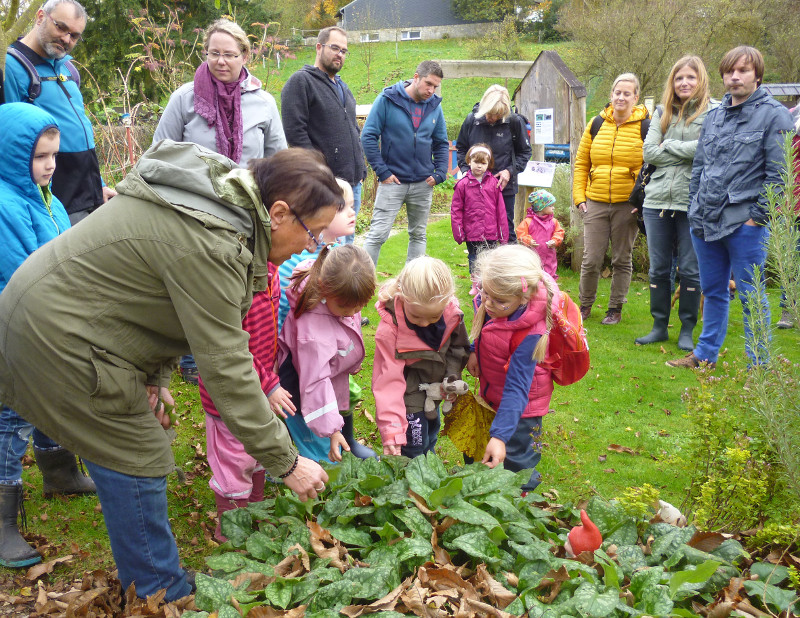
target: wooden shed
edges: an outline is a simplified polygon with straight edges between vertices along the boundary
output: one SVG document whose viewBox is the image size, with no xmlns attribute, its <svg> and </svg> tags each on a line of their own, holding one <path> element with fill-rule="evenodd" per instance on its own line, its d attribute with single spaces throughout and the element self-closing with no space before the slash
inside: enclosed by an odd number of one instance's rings
<svg viewBox="0 0 800 618">
<path fill-rule="evenodd" d="M 512 95 L 516 109 L 533 123 L 537 109 L 553 109 L 553 143 L 570 144 L 570 160 L 574 162 L 578 146 L 586 124 L 586 102 L 587 90 L 583 84 L 566 65 L 557 52 L 553 50 L 544 50 L 538 56 Z M 574 271 L 578 269 L 583 251 L 582 220 L 575 210 L 570 208 L 570 225 L 579 229 L 581 233 L 574 238 L 572 266 Z M 534 133 L 531 133 L 534 160 L 544 160 L 544 144 L 534 144 Z M 525 207 L 526 193 L 521 190 L 519 194 L 516 207 L 518 211 L 523 212 Z M 572 185 L 572 165 L 570 171 L 570 188 Z"/>
</svg>

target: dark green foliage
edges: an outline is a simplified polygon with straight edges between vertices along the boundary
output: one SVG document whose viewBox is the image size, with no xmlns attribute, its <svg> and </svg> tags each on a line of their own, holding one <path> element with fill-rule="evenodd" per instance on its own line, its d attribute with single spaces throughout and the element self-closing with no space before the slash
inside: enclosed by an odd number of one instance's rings
<svg viewBox="0 0 800 618">
<path fill-rule="evenodd" d="M 562 517 L 576 519 L 573 508 L 534 502 L 539 496 L 520 497 L 521 476 L 498 467 L 491 470 L 479 463 L 448 471 L 435 453 L 416 458 L 389 457 L 360 461 L 345 452 L 341 466 L 331 468 L 326 500 L 302 504 L 288 494 L 224 514 L 223 531 L 232 541 L 206 560 L 215 577 L 198 577 L 197 605 L 200 609 L 233 616 L 234 599 L 242 609 L 264 604 L 283 609 L 307 605 L 306 616 L 337 616 L 344 606 L 368 604 L 387 595 L 423 566 L 431 570 L 449 566 L 438 561 L 446 549 L 454 566 L 465 565 L 471 573 L 483 568 L 517 598 L 503 610 L 513 615 L 632 616 L 693 615 L 693 601 L 705 605 L 741 571 L 736 565 L 747 556 L 738 542 L 730 539 L 708 554 L 687 544 L 696 532 L 695 527 L 679 528 L 663 523 L 648 524 L 628 514 L 622 504 L 593 497 L 586 509 L 605 536 L 604 548 L 594 552 L 594 565 L 565 557 L 562 546 L 567 534 Z M 750 594 L 760 596 L 771 611 L 783 612 L 798 600 L 791 591 L 778 586 L 789 578 L 786 568 L 770 578 L 766 564 L 753 570 L 764 579 L 745 584 Z M 271 569 L 289 555 L 307 566 L 283 578 Z M 270 578 L 262 589 L 244 584 L 235 587 L 231 582 L 244 573 L 261 573 Z M 509 584 L 510 574 L 517 574 L 513 585 Z M 648 539 L 647 556 L 642 547 Z"/>
</svg>

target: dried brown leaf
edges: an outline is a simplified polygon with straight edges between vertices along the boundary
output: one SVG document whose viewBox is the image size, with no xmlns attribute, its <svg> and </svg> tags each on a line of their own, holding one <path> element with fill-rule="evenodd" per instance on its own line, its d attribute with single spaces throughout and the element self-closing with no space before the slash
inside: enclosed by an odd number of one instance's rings
<svg viewBox="0 0 800 618">
<path fill-rule="evenodd" d="M 40 563 L 31 567 L 26 573 L 25 578 L 32 581 L 35 580 L 44 575 L 52 572 L 56 565 L 63 563 L 69 562 L 73 560 L 73 556 L 71 554 L 66 556 L 57 558 L 52 560 Z"/>
<path fill-rule="evenodd" d="M 414 503 L 421 512 L 425 515 L 432 515 L 437 513 L 437 511 L 429 509 L 423 498 L 411 490 L 409 490 L 409 495 Z"/>
<path fill-rule="evenodd" d="M 629 447 L 622 446 L 618 444 L 611 443 L 607 448 L 607 450 L 612 451 L 619 453 L 627 453 L 633 455 L 638 454 L 634 450 Z"/>
<path fill-rule="evenodd" d="M 729 537 L 717 532 L 707 532 L 697 531 L 692 537 L 687 544 L 690 546 L 705 552 L 709 553 L 720 546 Z"/>
<path fill-rule="evenodd" d="M 465 599 L 467 604 L 476 610 L 477 614 L 481 616 L 493 616 L 499 618 L 513 618 L 513 615 L 502 611 L 492 606 L 482 602 L 471 599 Z"/>
</svg>

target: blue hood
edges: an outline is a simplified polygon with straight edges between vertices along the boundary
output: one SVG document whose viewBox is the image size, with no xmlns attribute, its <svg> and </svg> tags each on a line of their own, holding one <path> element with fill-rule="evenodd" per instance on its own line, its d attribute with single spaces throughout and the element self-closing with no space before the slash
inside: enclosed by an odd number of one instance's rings
<svg viewBox="0 0 800 618">
<path fill-rule="evenodd" d="M 391 100 L 400 107 L 404 108 L 412 101 L 405 91 L 405 87 L 411 84 L 411 80 L 405 80 L 384 88 L 383 92 L 384 96 Z M 426 111 L 423 113 L 426 115 L 439 106 L 442 101 L 442 97 L 434 93 L 431 97 L 423 101 L 415 102 L 415 105 L 426 106 Z"/>
<path fill-rule="evenodd" d="M 0 179 L 17 188 L 20 195 L 37 202 L 42 200 L 39 188 L 33 180 L 31 167 L 35 145 L 44 131 L 52 127 L 58 128 L 53 116 L 40 108 L 26 103 L 8 103 L 0 106 L 0 126 L 6 128 L 6 136 L 0 143 Z"/>
</svg>

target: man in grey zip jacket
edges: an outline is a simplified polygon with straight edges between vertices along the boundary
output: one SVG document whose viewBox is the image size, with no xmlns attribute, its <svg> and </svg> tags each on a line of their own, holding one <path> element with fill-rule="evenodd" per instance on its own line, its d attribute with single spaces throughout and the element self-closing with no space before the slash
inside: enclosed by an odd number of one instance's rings
<svg viewBox="0 0 800 618">
<path fill-rule="evenodd" d="M 333 25 L 320 31 L 316 47 L 316 57 L 314 65 L 306 65 L 289 78 L 281 92 L 281 112 L 285 135 L 289 146 L 315 149 L 321 151 L 335 176 L 344 179 L 352 185 L 354 196 L 354 211 L 358 214 L 361 202 L 361 184 L 367 173 L 356 118 L 356 101 L 351 91 L 338 74 L 342 68 L 347 54 L 347 36 L 344 30 Z M 347 235 L 344 242 L 352 243 L 355 235 Z"/>
</svg>

